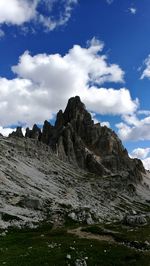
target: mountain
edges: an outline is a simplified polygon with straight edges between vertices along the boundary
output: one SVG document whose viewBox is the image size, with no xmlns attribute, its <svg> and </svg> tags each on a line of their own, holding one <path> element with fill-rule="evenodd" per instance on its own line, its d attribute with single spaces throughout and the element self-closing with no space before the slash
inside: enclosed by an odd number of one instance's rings
<svg viewBox="0 0 150 266">
<path fill-rule="evenodd" d="M 3 228 L 11 226 L 16 226 L 20 227 L 37 225 L 39 221 L 46 220 L 57 225 L 63 224 L 67 219 L 90 224 L 99 222 L 105 220 L 124 220 L 129 222 L 134 219 L 140 223 L 145 222 L 149 219 L 149 213 L 150 191 L 149 187 L 150 183 L 150 174 L 145 170 L 141 161 L 137 159 L 131 159 L 115 132 L 105 126 L 101 126 L 100 123 L 94 124 L 90 114 L 85 107 L 78 96 L 70 98 L 64 113 L 61 109 L 57 115 L 55 125 L 51 125 L 48 121 L 45 121 L 42 130 L 35 125 L 32 129 L 26 128 L 25 138 L 20 127 L 7 138 L 1 136 L 0 139 L 0 211 L 1 215 L 0 222 L 0 227 Z"/>
<path fill-rule="evenodd" d="M 142 179 L 142 173 L 146 172 L 140 160 L 136 159 L 131 159 L 128 155 L 127 150 L 123 146 L 121 142 L 115 133 L 115 132 L 105 126 L 103 128 L 100 123 L 94 124 L 94 123 L 89 112 L 88 112 L 78 96 L 69 99 L 65 112 L 63 113 L 61 109 L 57 114 L 55 125 L 54 127 L 47 121 L 45 121 L 42 132 L 35 124 L 32 130 L 26 129 L 26 138 L 37 139 L 51 147 L 55 154 L 61 159 L 88 171 L 100 175 L 117 174 L 122 172 L 128 178 L 136 182 Z M 24 137 L 21 131 L 21 128 L 17 128 L 17 131 L 12 133 L 10 136 Z"/>
</svg>

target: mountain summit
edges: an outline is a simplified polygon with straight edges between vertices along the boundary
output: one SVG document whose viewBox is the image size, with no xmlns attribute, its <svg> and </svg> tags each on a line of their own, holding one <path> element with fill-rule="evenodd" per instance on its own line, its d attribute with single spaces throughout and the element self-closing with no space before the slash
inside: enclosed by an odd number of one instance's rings
<svg viewBox="0 0 150 266">
<path fill-rule="evenodd" d="M 0 228 L 5 228 L 15 226 L 19 227 L 28 226 L 37 226 L 39 222 L 45 220 L 52 223 L 56 226 L 64 223 L 68 218 L 78 222 L 91 224 L 103 221 L 121 220 L 136 222 L 141 223 L 145 223 L 149 216 L 146 210 L 149 210 L 150 194 L 150 177 L 149 172 L 145 170 L 141 161 L 137 159 L 131 159 L 115 132 L 105 126 L 101 126 L 100 123 L 94 124 L 90 114 L 85 107 L 78 96 L 70 98 L 64 113 L 61 109 L 57 115 L 55 125 L 51 125 L 48 121 L 45 121 L 42 130 L 35 124 L 32 129 L 27 128 L 25 136 L 23 136 L 20 126 L 7 138 L 0 136 L 0 213 Z M 127 213 L 137 215 L 139 217 L 128 217 Z"/>
<path fill-rule="evenodd" d="M 100 123 L 94 124 L 90 113 L 86 109 L 85 105 L 81 101 L 79 96 L 76 96 L 69 99 L 67 106 L 63 114 L 61 109 L 57 114 L 55 125 L 54 127 L 47 121 L 45 121 L 42 132 L 40 130 L 36 125 L 34 125 L 32 131 L 27 128 L 25 137 L 30 138 L 37 139 L 50 146 L 60 159 L 67 161 L 83 169 L 101 176 L 102 175 L 117 174 L 121 173 L 128 178 L 136 182 L 141 180 L 142 174 L 146 172 L 141 161 L 137 159 L 131 159 L 128 155 L 127 151 L 122 144 L 115 132 L 105 126 L 101 126 Z M 16 132 L 11 134 L 11 136 L 15 136 L 22 137 L 19 127 Z"/>
</svg>

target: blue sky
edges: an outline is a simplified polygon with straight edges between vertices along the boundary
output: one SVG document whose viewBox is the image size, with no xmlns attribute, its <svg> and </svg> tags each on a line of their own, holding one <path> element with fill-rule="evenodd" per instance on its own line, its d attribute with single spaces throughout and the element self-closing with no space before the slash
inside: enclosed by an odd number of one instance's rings
<svg viewBox="0 0 150 266">
<path fill-rule="evenodd" d="M 59 108 L 64 109 L 69 97 L 79 94 L 96 121 L 104 122 L 116 131 L 131 155 L 142 159 L 146 167 L 150 169 L 150 106 L 149 102 L 150 96 L 150 15 L 150 0 L 144 0 L 85 0 L 6 0 L 0 0 L 0 92 L 1 96 L 0 103 L 0 131 L 6 135 L 14 125 L 21 124 L 25 127 L 36 123 L 40 124 L 46 119 L 54 119 L 56 112 Z"/>
</svg>

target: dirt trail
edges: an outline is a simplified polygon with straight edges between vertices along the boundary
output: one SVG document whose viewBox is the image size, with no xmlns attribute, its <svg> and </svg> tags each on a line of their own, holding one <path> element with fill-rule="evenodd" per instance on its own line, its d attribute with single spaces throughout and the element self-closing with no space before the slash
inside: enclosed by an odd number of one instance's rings
<svg viewBox="0 0 150 266">
<path fill-rule="evenodd" d="M 112 236 L 106 235 L 99 235 L 93 234 L 89 232 L 80 231 L 82 230 L 82 227 L 77 227 L 79 228 L 73 229 L 68 230 L 68 233 L 76 235 L 81 238 L 92 239 L 100 241 L 115 242 L 114 238 Z"/>
</svg>

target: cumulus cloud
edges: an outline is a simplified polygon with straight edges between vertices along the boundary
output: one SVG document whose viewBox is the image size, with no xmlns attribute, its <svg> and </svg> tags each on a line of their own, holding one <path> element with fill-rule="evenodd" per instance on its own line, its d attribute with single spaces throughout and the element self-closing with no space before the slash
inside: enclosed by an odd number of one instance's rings
<svg viewBox="0 0 150 266">
<path fill-rule="evenodd" d="M 63 74 L 65 74 L 67 70 L 72 83 L 72 78 L 76 80 L 80 86 L 90 82 L 94 85 L 101 84 L 105 82 L 123 82 L 124 73 L 118 65 L 114 64 L 108 64 L 106 55 L 100 55 L 99 52 L 101 52 L 103 48 L 103 43 L 97 41 L 94 37 L 88 47 L 84 48 L 78 45 L 74 45 L 74 47 L 63 57 L 59 54 L 50 55 L 42 54 L 37 55 L 32 57 L 27 50 L 20 58 L 19 63 L 17 66 L 12 67 L 12 69 L 19 77 L 23 78 L 27 78 L 40 83 L 42 82 L 46 85 L 50 85 L 52 79 L 56 78 L 57 70 L 60 72 L 60 84 L 62 84 L 62 78 L 66 83 L 66 79 Z"/>
<path fill-rule="evenodd" d="M 145 168 L 148 170 L 150 170 L 150 156 L 149 158 L 150 152 L 150 148 L 136 148 L 138 149 L 134 149 L 130 155 L 132 158 L 137 158 L 141 159 L 143 163 Z"/>
<path fill-rule="evenodd" d="M 31 1 L 27 0 L 1 0 L 0 3 L 0 24 L 4 24 L 3 23 L 7 24 L 20 25 L 32 19 L 36 16 L 36 8 L 38 4 L 38 0 Z"/>
<path fill-rule="evenodd" d="M 150 148 L 137 148 L 133 150 L 131 154 L 131 157 L 136 158 L 142 159 L 141 160 L 146 158 L 150 153 Z"/>
<path fill-rule="evenodd" d="M 138 102 L 137 100 L 133 101 L 131 98 L 130 93 L 126 88 L 122 88 L 118 90 L 116 90 L 112 88 L 108 89 L 104 88 L 90 87 L 86 92 L 86 94 L 82 96 L 84 100 L 89 109 L 97 113 L 104 115 L 108 114 L 115 115 L 120 115 L 134 112 L 137 108 L 138 106 Z"/>
<path fill-rule="evenodd" d="M 145 169 L 150 170 L 150 157 L 147 158 L 143 160 L 142 161 L 145 168 Z"/>
<path fill-rule="evenodd" d="M 105 126 L 109 128 L 110 128 L 110 123 L 107 121 L 103 121 L 105 122 L 101 122 L 101 126 Z"/>
<path fill-rule="evenodd" d="M 16 78 L 9 80 L 5 78 L 0 78 L 0 125 L 5 127 L 12 124 L 22 123 L 30 126 L 34 123 L 42 123 L 44 119 L 51 119 L 58 109 L 64 109 L 69 98 L 78 94 L 89 110 L 101 114 L 105 114 L 120 115 L 132 113 L 138 108 L 138 101 L 131 98 L 129 90 L 125 88 L 123 88 L 116 90 L 112 88 L 107 89 L 100 86 L 105 82 L 123 82 L 124 73 L 118 65 L 108 63 L 108 58 L 102 54 L 103 43 L 93 38 L 84 49 L 78 45 L 74 45 L 72 49 L 65 55 L 63 56 L 59 54 L 40 54 L 33 56 L 27 51 L 21 56 L 17 65 L 12 67 L 12 71 L 16 74 Z"/>
<path fill-rule="evenodd" d="M 10 26 L 11 25 L 21 26 L 25 23 L 33 22 L 36 27 L 36 24 L 41 25 L 48 31 L 53 30 L 57 27 L 64 25 L 67 23 L 71 16 L 72 10 L 74 6 L 78 3 L 78 0 L 40 0 L 5 0 L 0 0 L 0 23 L 1 25 L 6 24 Z M 55 17 L 53 13 L 53 12 L 55 8 Z"/>
<path fill-rule="evenodd" d="M 50 107 L 48 105 L 48 99 L 46 100 L 48 95 L 47 90 L 43 87 L 36 86 L 36 84 L 34 84 L 29 80 L 15 78 L 17 79 L 9 80 L 4 78 L 0 78 L 0 92 L 1 96 L 0 105 L 0 125 L 5 127 L 9 125 L 16 124 L 22 124 L 24 123 L 32 126 L 33 122 L 42 123 L 45 114 L 45 118 L 50 119 L 53 117 L 50 111 Z"/>
<path fill-rule="evenodd" d="M 93 120 L 95 124 L 100 123 L 102 127 L 103 126 L 106 126 L 110 128 L 111 127 L 109 122 L 107 121 L 105 121 L 101 122 L 101 121 L 97 119 L 96 114 L 96 113 L 91 112 L 91 115 Z"/>
<path fill-rule="evenodd" d="M 0 126 L 0 134 L 1 134 L 6 137 L 15 130 L 11 128 L 4 128 Z"/>
<path fill-rule="evenodd" d="M 118 129 L 118 133 L 121 139 L 125 141 L 130 140 L 135 141 L 142 140 L 150 140 L 150 116 L 148 116 L 140 120 L 136 115 L 137 114 L 134 114 L 130 115 L 124 115 L 123 118 L 124 122 L 123 122 L 116 124 L 116 126 Z"/>
<path fill-rule="evenodd" d="M 150 79 L 150 55 L 148 55 L 148 56 L 144 61 L 144 70 L 141 76 L 141 79 L 147 78 Z"/>
</svg>

